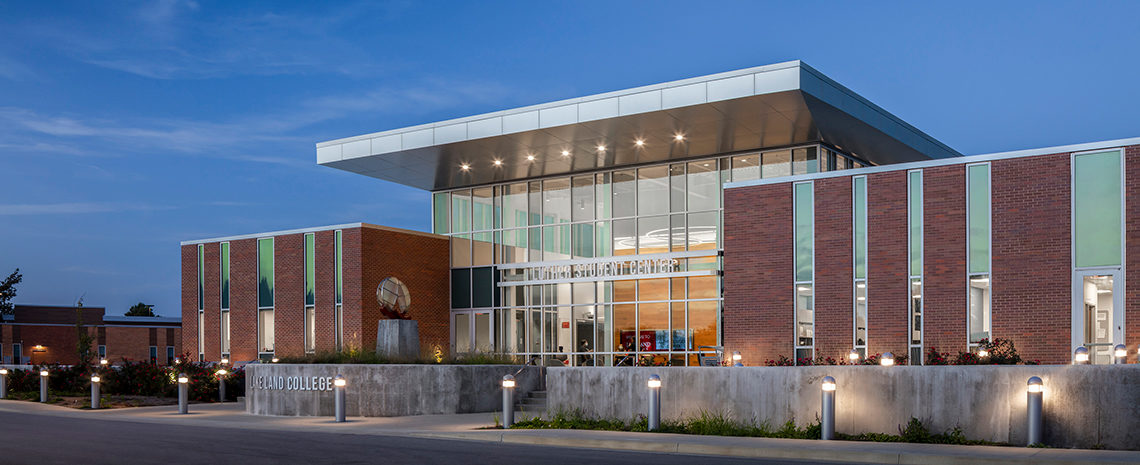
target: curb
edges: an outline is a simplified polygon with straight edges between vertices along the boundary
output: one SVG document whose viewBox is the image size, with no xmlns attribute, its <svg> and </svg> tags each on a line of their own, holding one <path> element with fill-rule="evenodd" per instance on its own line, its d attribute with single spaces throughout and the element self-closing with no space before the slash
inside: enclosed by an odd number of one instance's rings
<svg viewBox="0 0 1140 465">
<path fill-rule="evenodd" d="M 575 433 L 574 437 L 536 432 L 541 431 L 567 432 L 573 430 L 530 430 L 526 432 L 491 431 L 483 432 L 419 432 L 408 434 L 415 437 L 578 448 L 749 458 L 788 459 L 829 462 L 849 462 L 933 465 L 969 465 L 983 463 L 1010 465 L 1083 465 L 1091 462 L 1106 463 L 1140 463 L 1140 453 L 1128 451 L 1093 451 L 1066 449 L 1038 449 L 1002 447 L 850 442 L 834 441 L 821 448 L 817 441 L 757 438 L 733 438 L 710 436 L 698 436 L 707 443 L 697 443 L 670 435 L 651 433 L 631 433 L 648 436 L 643 438 L 597 438 Z M 924 451 L 902 450 L 920 447 Z"/>
</svg>

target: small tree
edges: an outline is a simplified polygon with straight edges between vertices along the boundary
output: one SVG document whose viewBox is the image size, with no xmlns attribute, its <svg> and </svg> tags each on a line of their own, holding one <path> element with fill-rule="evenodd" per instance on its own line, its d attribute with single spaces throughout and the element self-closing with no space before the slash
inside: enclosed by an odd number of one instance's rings
<svg viewBox="0 0 1140 465">
<path fill-rule="evenodd" d="M 18 268 L 0 283 L 0 314 L 7 315 L 11 315 L 14 311 L 14 305 L 10 302 L 16 295 L 16 291 L 15 286 L 23 280 Z"/>
<path fill-rule="evenodd" d="M 149 305 L 139 302 L 131 307 L 125 314 L 125 316 L 139 316 L 152 317 L 156 316 L 153 311 L 153 305 Z"/>
<path fill-rule="evenodd" d="M 94 339 L 83 324 L 83 319 L 82 315 L 83 307 L 83 302 L 81 297 L 77 302 L 76 309 L 77 352 L 80 362 L 77 366 L 89 366 L 92 359 L 91 346 Z"/>
</svg>

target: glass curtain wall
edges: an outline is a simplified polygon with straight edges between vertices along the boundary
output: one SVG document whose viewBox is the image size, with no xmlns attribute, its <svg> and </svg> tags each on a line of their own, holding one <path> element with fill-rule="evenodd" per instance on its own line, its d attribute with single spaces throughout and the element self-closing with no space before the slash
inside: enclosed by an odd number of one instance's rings
<svg viewBox="0 0 1140 465">
<path fill-rule="evenodd" d="M 679 259 L 678 271 L 720 270 L 723 183 L 854 167 L 844 155 L 815 146 L 803 147 L 505 183 L 492 186 L 433 193 L 433 231 L 451 236 L 451 275 L 452 341 L 457 350 L 491 351 L 528 357 L 540 356 L 570 365 L 696 365 L 699 347 L 720 345 L 721 282 L 718 276 L 706 276 L 504 286 L 497 285 L 513 269 L 497 269 L 502 265 L 694 251 L 703 256 Z M 810 292 L 804 296 L 804 311 L 811 314 Z"/>
<path fill-rule="evenodd" d="M 908 209 L 909 303 L 909 341 L 910 353 L 908 359 L 910 364 L 917 365 L 923 364 L 923 260 L 923 173 L 920 169 L 908 172 Z"/>
<path fill-rule="evenodd" d="M 861 358 L 865 358 L 867 354 L 868 322 L 867 281 L 867 251 L 868 247 L 867 220 L 867 178 L 863 176 L 852 177 L 853 205 L 853 273 L 854 313 L 853 317 L 854 327 L 854 349 L 859 352 Z"/>
<path fill-rule="evenodd" d="M 983 340 L 991 338 L 991 277 L 990 273 L 991 251 L 991 208 L 990 185 L 990 163 L 967 165 L 967 187 L 967 249 L 968 293 L 968 345 L 973 347 Z"/>
</svg>

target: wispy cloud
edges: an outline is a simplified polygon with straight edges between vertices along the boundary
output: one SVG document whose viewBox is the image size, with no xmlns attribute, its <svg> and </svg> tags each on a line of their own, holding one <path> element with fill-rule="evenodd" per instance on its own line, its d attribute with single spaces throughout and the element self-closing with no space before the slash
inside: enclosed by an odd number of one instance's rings
<svg viewBox="0 0 1140 465">
<path fill-rule="evenodd" d="M 9 57 L 0 54 L 0 78 L 3 78 L 14 81 L 24 81 L 35 78 L 35 74 L 31 68 Z"/>
<path fill-rule="evenodd" d="M 25 204 L 0 204 L 0 216 L 80 214 L 121 212 L 171 210 L 175 207 L 138 203 L 99 202 L 65 202 L 61 203 Z"/>
</svg>

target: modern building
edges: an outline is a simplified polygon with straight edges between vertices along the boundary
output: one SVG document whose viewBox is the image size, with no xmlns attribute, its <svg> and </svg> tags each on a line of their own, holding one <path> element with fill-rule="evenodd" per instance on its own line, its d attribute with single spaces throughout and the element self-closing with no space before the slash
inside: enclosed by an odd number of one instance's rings
<svg viewBox="0 0 1140 465">
<path fill-rule="evenodd" d="M 3 364 L 73 364 L 79 362 L 77 319 L 92 338 L 92 349 L 95 357 L 116 361 L 124 359 L 137 361 L 146 360 L 161 364 L 169 364 L 177 355 L 181 336 L 180 319 L 161 317 L 134 317 L 105 315 L 105 309 L 100 307 L 82 307 L 23 305 L 16 304 L 13 313 L 0 319 L 0 358 Z"/>
<path fill-rule="evenodd" d="M 746 365 L 780 357 L 812 359 L 892 351 L 921 364 L 924 350 L 966 351 L 985 338 L 1012 338 L 1028 359 L 1064 363 L 1076 346 L 1090 346 L 1096 363 L 1103 363 L 1106 344 L 1140 342 L 1140 315 L 1130 315 L 1125 280 L 1131 180 L 1126 176 L 1139 139 L 967 158 L 801 62 L 795 61 L 317 143 L 317 163 L 431 192 L 433 244 L 446 244 L 433 266 L 443 267 L 447 285 L 430 296 L 409 284 L 410 299 L 446 297 L 446 301 L 414 318 L 445 322 L 450 353 L 487 352 L 560 361 L 572 365 L 693 365 L 714 347 L 743 352 Z M 183 243 L 184 318 L 203 315 L 210 332 L 217 291 L 195 291 L 194 275 L 208 286 L 217 281 L 210 243 L 196 262 L 192 243 Z M 288 315 L 275 315 L 276 339 L 302 337 L 282 327 L 307 319 L 296 302 Z M 301 275 L 299 245 L 285 259 L 277 248 L 277 276 Z M 350 324 L 346 306 L 344 327 L 360 328 L 364 348 L 378 313 L 360 309 L 361 322 Z M 424 260 L 421 250 L 381 247 L 397 260 Z M 254 340 L 257 306 L 250 304 L 245 337 Z M 246 282 L 252 297 L 254 255 L 249 256 Z M 366 268 L 373 259 L 345 253 Z M 318 267 L 331 267 L 318 251 Z M 212 332 L 203 350 L 210 359 Z M 361 294 L 376 284 L 362 281 Z"/>
<path fill-rule="evenodd" d="M 186 331 L 182 340 L 183 351 L 213 362 L 225 357 L 237 362 L 348 349 L 375 350 L 379 319 L 407 317 L 418 321 L 422 352 L 448 351 L 448 240 L 444 236 L 359 223 L 188 241 L 182 243 L 182 315 Z M 382 306 L 377 297 L 382 286 L 404 296 L 400 306 Z"/>
</svg>

